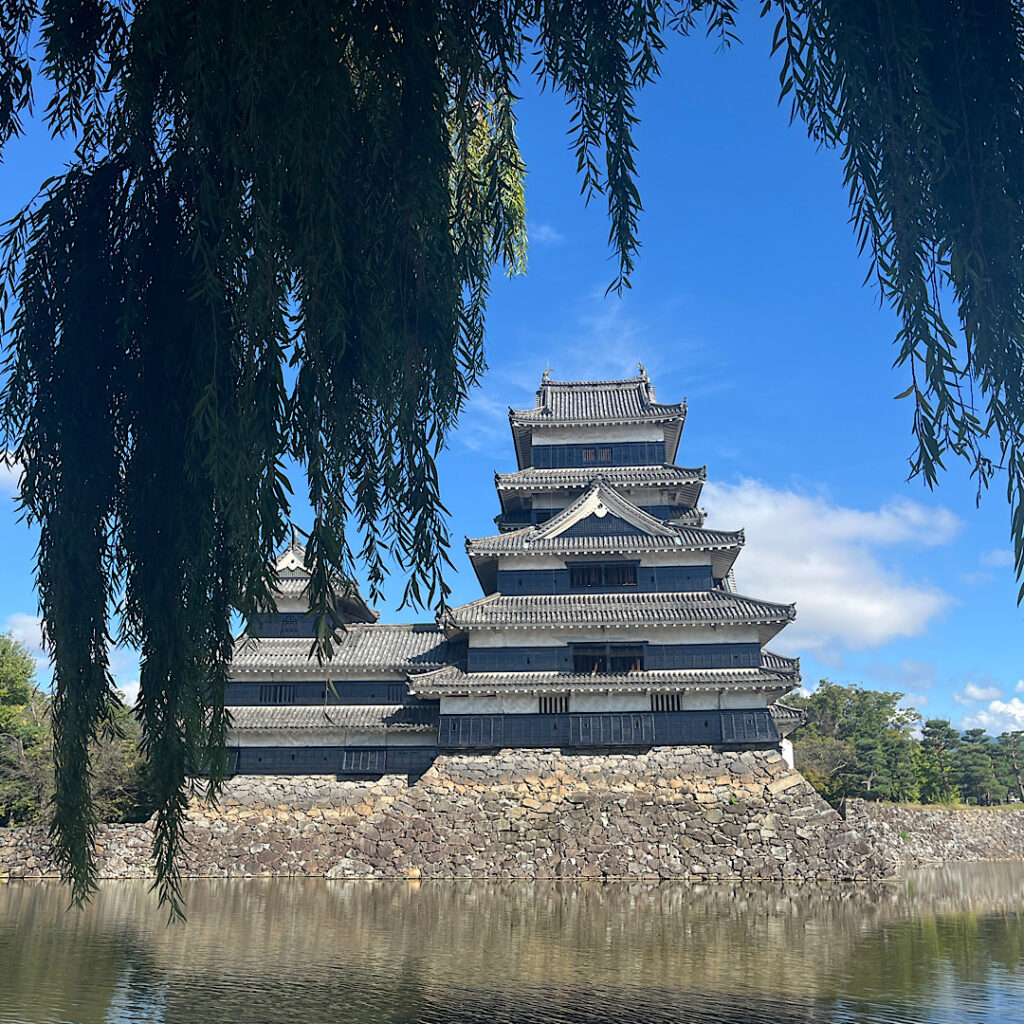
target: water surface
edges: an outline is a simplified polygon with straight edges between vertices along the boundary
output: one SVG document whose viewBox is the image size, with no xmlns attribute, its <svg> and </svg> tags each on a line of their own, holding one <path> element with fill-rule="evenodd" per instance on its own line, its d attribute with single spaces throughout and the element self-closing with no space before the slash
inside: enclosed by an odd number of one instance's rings
<svg viewBox="0 0 1024 1024">
<path fill-rule="evenodd" d="M 899 883 L 864 887 L 692 886 L 673 884 L 378 882 L 306 880 L 193 881 L 186 886 L 189 923 L 169 926 L 144 882 L 105 882 L 87 910 L 66 912 L 66 892 L 56 883 L 22 881 L 0 886 L 0 1023 L 8 1024 L 120 1022 L 227 1023 L 355 1022 L 618 1024 L 789 1022 L 1024 1022 L 1024 864 L 987 864 L 923 871 Z"/>
</svg>

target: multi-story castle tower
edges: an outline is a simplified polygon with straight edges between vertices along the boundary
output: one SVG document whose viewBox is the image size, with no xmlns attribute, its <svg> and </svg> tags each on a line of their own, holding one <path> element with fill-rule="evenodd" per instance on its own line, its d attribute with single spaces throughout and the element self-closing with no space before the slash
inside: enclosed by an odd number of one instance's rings
<svg viewBox="0 0 1024 1024">
<path fill-rule="evenodd" d="M 637 377 L 624 380 L 562 383 L 543 377 L 534 409 L 509 411 L 519 471 L 495 477 L 501 507 L 495 536 L 467 540 L 467 552 L 486 596 L 442 614 L 437 625 L 380 626 L 355 591 L 338 592 L 339 616 L 347 625 L 329 667 L 310 660 L 301 548 L 295 542 L 282 557 L 279 614 L 243 642 L 235 658 L 229 691 L 238 771 L 361 773 L 423 770 L 438 751 L 511 747 L 642 748 L 654 745 L 776 746 L 799 718 L 775 702 L 799 682 L 799 662 L 767 651 L 764 646 L 795 616 L 795 608 L 739 595 L 731 571 L 744 540 L 743 533 L 705 529 L 697 503 L 706 472 L 674 464 L 686 413 L 685 404 L 660 404 L 642 366 Z"/>
</svg>

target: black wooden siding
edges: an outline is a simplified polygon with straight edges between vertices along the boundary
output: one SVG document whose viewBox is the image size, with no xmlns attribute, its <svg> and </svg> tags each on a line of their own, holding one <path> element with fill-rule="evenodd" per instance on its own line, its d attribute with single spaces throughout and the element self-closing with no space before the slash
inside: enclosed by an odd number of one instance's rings
<svg viewBox="0 0 1024 1024">
<path fill-rule="evenodd" d="M 242 747 L 233 749 L 233 766 L 235 774 L 320 774 L 343 775 L 379 775 L 387 773 L 421 774 L 432 764 L 437 752 L 434 746 L 358 747 L 308 747 Z"/>
<path fill-rule="evenodd" d="M 497 590 L 504 595 L 537 595 L 579 593 L 646 592 L 673 592 L 711 590 L 714 584 L 712 568 L 708 566 L 638 566 L 637 585 L 605 588 L 574 588 L 570 586 L 569 569 L 521 570 L 499 570 L 497 574 Z"/>
<path fill-rule="evenodd" d="M 663 441 L 619 442 L 608 444 L 590 443 L 586 444 L 532 445 L 532 465 L 536 468 L 561 468 L 582 467 L 599 469 L 603 466 L 659 465 L 666 462 L 665 445 Z M 601 449 L 611 449 L 611 458 L 603 460 L 592 459 L 584 462 L 584 448 L 595 452 Z"/>
<path fill-rule="evenodd" d="M 320 705 L 325 702 L 330 705 L 346 704 L 398 704 L 411 702 L 406 683 L 402 681 L 342 681 L 333 681 L 333 689 L 323 682 L 300 682 L 285 684 L 292 691 L 293 699 L 288 701 L 268 699 L 266 687 L 273 685 L 283 688 L 282 684 L 270 684 L 254 682 L 229 682 L 226 687 L 225 703 L 230 706 L 244 706 L 270 704 Z"/>
<path fill-rule="evenodd" d="M 755 667 L 761 666 L 761 649 L 758 643 L 721 643 L 717 644 L 685 644 L 665 645 L 645 644 L 644 669 Z M 507 671 L 526 671 L 571 673 L 573 669 L 573 658 L 571 645 L 560 647 L 532 647 L 468 648 L 468 672 Z"/>
<path fill-rule="evenodd" d="M 443 749 L 490 749 L 504 747 L 646 747 L 656 745 L 696 744 L 727 745 L 776 744 L 780 738 L 767 709 L 669 712 L 622 712 L 504 715 L 442 715 L 440 719 L 438 746 Z"/>
<path fill-rule="evenodd" d="M 253 636 L 264 638 L 297 637 L 312 638 L 316 636 L 316 621 L 314 615 L 298 612 L 280 612 L 255 620 L 248 632 Z"/>
</svg>

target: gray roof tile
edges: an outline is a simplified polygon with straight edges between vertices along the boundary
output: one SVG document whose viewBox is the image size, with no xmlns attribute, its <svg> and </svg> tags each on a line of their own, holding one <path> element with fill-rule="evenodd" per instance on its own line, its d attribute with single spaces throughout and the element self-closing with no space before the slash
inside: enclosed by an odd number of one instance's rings
<svg viewBox="0 0 1024 1024">
<path fill-rule="evenodd" d="M 330 705 L 326 706 L 237 706 L 229 708 L 232 718 L 231 731 L 244 732 L 278 730 L 282 729 L 335 731 L 342 730 L 428 731 L 437 727 L 438 709 L 433 705 Z"/>
<path fill-rule="evenodd" d="M 535 409 L 510 410 L 510 419 L 525 421 L 557 421 L 574 422 L 597 420 L 684 418 L 686 410 L 686 403 L 660 404 L 656 402 L 654 389 L 645 375 L 621 380 L 568 382 L 543 381 L 538 389 Z"/>
<path fill-rule="evenodd" d="M 610 690 L 652 692 L 679 692 L 687 689 L 720 687 L 789 690 L 799 682 L 799 665 L 794 659 L 782 659 L 789 663 L 785 671 L 766 668 L 742 668 L 654 670 L 629 673 L 600 675 L 545 672 L 466 672 L 460 668 L 450 667 L 419 676 L 410 682 L 410 687 L 416 694 L 429 698 L 457 695 L 483 695 L 518 692 L 532 693 L 603 692 Z"/>
<path fill-rule="evenodd" d="M 658 465 L 556 468 L 552 469 L 528 468 L 505 474 L 495 474 L 495 484 L 499 493 L 512 490 L 540 491 L 547 490 L 572 490 L 585 488 L 599 478 L 603 478 L 610 484 L 622 487 L 657 486 L 674 487 L 699 487 L 706 479 L 706 467 L 688 468 L 666 463 Z"/>
<path fill-rule="evenodd" d="M 683 626 L 713 624 L 757 625 L 761 643 L 767 642 L 795 617 L 795 607 L 759 600 L 715 589 L 710 591 L 552 595 L 491 595 L 447 612 L 446 623 L 454 632 L 484 628 L 519 628 L 558 627 L 584 630 L 599 627 Z"/>
<path fill-rule="evenodd" d="M 679 527 L 675 537 L 640 535 L 616 536 L 569 536 L 541 537 L 537 528 L 528 528 L 483 538 L 466 538 L 466 548 L 469 555 L 530 552 L 539 554 L 562 553 L 607 553 L 613 551 L 686 550 L 709 550 L 741 547 L 744 541 L 743 532 L 709 530 L 693 527 Z"/>
<path fill-rule="evenodd" d="M 437 624 L 352 624 L 343 630 L 334 645 L 333 657 L 328 664 L 333 669 L 352 670 L 365 669 L 407 672 L 425 671 L 442 665 L 465 660 L 465 645 L 447 640 Z M 315 657 L 310 658 L 311 641 L 307 638 L 243 638 L 236 643 L 232 664 L 232 672 L 299 671 L 318 673 L 323 671 Z"/>
</svg>

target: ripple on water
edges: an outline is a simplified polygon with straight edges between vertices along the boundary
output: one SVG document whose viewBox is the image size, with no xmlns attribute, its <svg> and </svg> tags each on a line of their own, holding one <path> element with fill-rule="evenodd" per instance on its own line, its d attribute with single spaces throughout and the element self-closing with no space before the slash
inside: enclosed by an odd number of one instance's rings
<svg viewBox="0 0 1024 1024">
<path fill-rule="evenodd" d="M 438 1024 L 658 1024 L 683 1021 L 693 1024 L 823 1022 L 862 1024 L 1024 1021 L 1024 864 L 990 864 L 933 870 L 894 885 L 811 888 L 575 883 L 374 883 L 307 880 L 194 881 L 186 886 L 189 922 L 171 927 L 142 882 L 105 883 L 87 910 L 66 912 L 66 894 L 53 882 L 0 885 L 0 1023 L 119 1022 L 264 1022 L 274 1024 L 327 1021 Z"/>
</svg>

